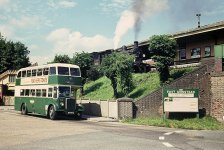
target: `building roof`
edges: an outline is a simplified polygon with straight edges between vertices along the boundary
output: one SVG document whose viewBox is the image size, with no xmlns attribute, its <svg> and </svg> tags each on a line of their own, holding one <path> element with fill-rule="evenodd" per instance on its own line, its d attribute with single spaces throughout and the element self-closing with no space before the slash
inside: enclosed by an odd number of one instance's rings
<svg viewBox="0 0 224 150">
<path fill-rule="evenodd" d="M 218 22 L 211 24 L 205 25 L 198 28 L 195 28 L 184 31 L 173 33 L 175 34 L 171 34 L 172 37 L 176 39 L 179 38 L 193 35 L 203 33 L 217 30 L 222 29 L 224 29 L 224 21 L 220 21 L 222 22 Z"/>
<path fill-rule="evenodd" d="M 204 33 L 217 30 L 222 29 L 224 29 L 224 21 L 220 21 L 215 23 L 202 26 L 200 28 L 196 27 L 198 28 L 194 28 L 187 30 L 178 32 L 171 34 L 169 34 L 171 37 L 177 39 L 183 37 L 194 35 L 202 33 Z M 149 39 L 145 40 L 139 41 L 139 46 L 146 45 L 148 45 Z M 128 48 L 129 49 L 133 48 L 133 44 L 129 44 L 125 46 Z M 123 48 L 121 47 L 122 48 L 117 48 L 119 49 Z"/>
<path fill-rule="evenodd" d="M 5 73 L 0 74 L 0 80 L 6 76 L 9 75 L 16 75 L 17 71 L 18 70 L 8 70 L 4 72 Z"/>
</svg>

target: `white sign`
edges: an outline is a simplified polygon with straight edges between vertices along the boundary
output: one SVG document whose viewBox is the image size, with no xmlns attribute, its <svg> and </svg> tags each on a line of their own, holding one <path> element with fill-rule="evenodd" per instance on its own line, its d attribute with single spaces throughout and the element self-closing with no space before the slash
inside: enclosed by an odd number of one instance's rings
<svg viewBox="0 0 224 150">
<path fill-rule="evenodd" d="M 165 97 L 164 100 L 164 111 L 167 112 L 198 112 L 198 98 L 190 97 L 192 98 L 184 97 Z"/>
<path fill-rule="evenodd" d="M 36 84 L 47 84 L 48 82 L 48 78 L 46 77 L 29 77 L 27 78 L 21 78 L 21 85 L 25 85 Z"/>
</svg>

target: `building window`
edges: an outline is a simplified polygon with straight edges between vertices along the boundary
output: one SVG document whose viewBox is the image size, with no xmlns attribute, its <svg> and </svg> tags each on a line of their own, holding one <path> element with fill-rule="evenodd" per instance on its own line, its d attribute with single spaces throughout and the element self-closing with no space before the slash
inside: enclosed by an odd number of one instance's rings
<svg viewBox="0 0 224 150">
<path fill-rule="evenodd" d="M 195 48 L 191 50 L 191 58 L 200 58 L 201 54 L 201 52 L 200 48 Z"/>
<path fill-rule="evenodd" d="M 9 75 L 9 83 L 14 83 L 15 81 L 15 75 Z"/>
<path fill-rule="evenodd" d="M 185 60 L 186 58 L 186 49 L 180 49 L 180 60 Z"/>
<path fill-rule="evenodd" d="M 209 46 L 205 47 L 205 57 L 211 56 L 211 48 L 212 47 Z"/>
</svg>

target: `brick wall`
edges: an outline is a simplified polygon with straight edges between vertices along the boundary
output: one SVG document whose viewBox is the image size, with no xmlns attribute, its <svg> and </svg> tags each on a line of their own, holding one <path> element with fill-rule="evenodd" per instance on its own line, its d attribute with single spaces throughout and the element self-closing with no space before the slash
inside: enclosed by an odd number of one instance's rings
<svg viewBox="0 0 224 150">
<path fill-rule="evenodd" d="M 204 65 L 190 73 L 186 75 L 185 75 L 178 79 L 167 85 L 164 85 L 165 88 L 199 88 L 199 95 L 209 90 L 207 88 L 209 84 L 208 79 L 208 75 L 206 75 L 207 69 L 208 71 L 208 66 Z M 136 102 L 135 103 L 135 104 L 137 108 L 136 113 L 136 117 L 155 116 L 161 116 L 163 112 L 162 95 L 162 88 L 160 88 L 149 95 L 144 97 Z M 209 101 L 205 103 L 202 96 L 200 96 L 199 101 L 199 108 L 204 108 L 207 110 L 211 109 L 208 107 L 209 103 Z"/>
<path fill-rule="evenodd" d="M 212 116 L 221 121 L 223 121 L 224 119 L 224 74 L 223 72 L 221 73 L 212 73 L 211 76 L 211 116 Z"/>
</svg>

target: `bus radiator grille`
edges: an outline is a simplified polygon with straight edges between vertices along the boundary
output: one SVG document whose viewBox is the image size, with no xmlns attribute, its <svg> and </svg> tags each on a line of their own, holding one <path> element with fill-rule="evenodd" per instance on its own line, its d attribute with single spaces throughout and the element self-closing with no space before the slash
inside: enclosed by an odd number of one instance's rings
<svg viewBox="0 0 224 150">
<path fill-rule="evenodd" d="M 65 107 L 67 114 L 74 114 L 76 106 L 76 103 L 74 99 L 66 98 L 65 103 Z"/>
</svg>

